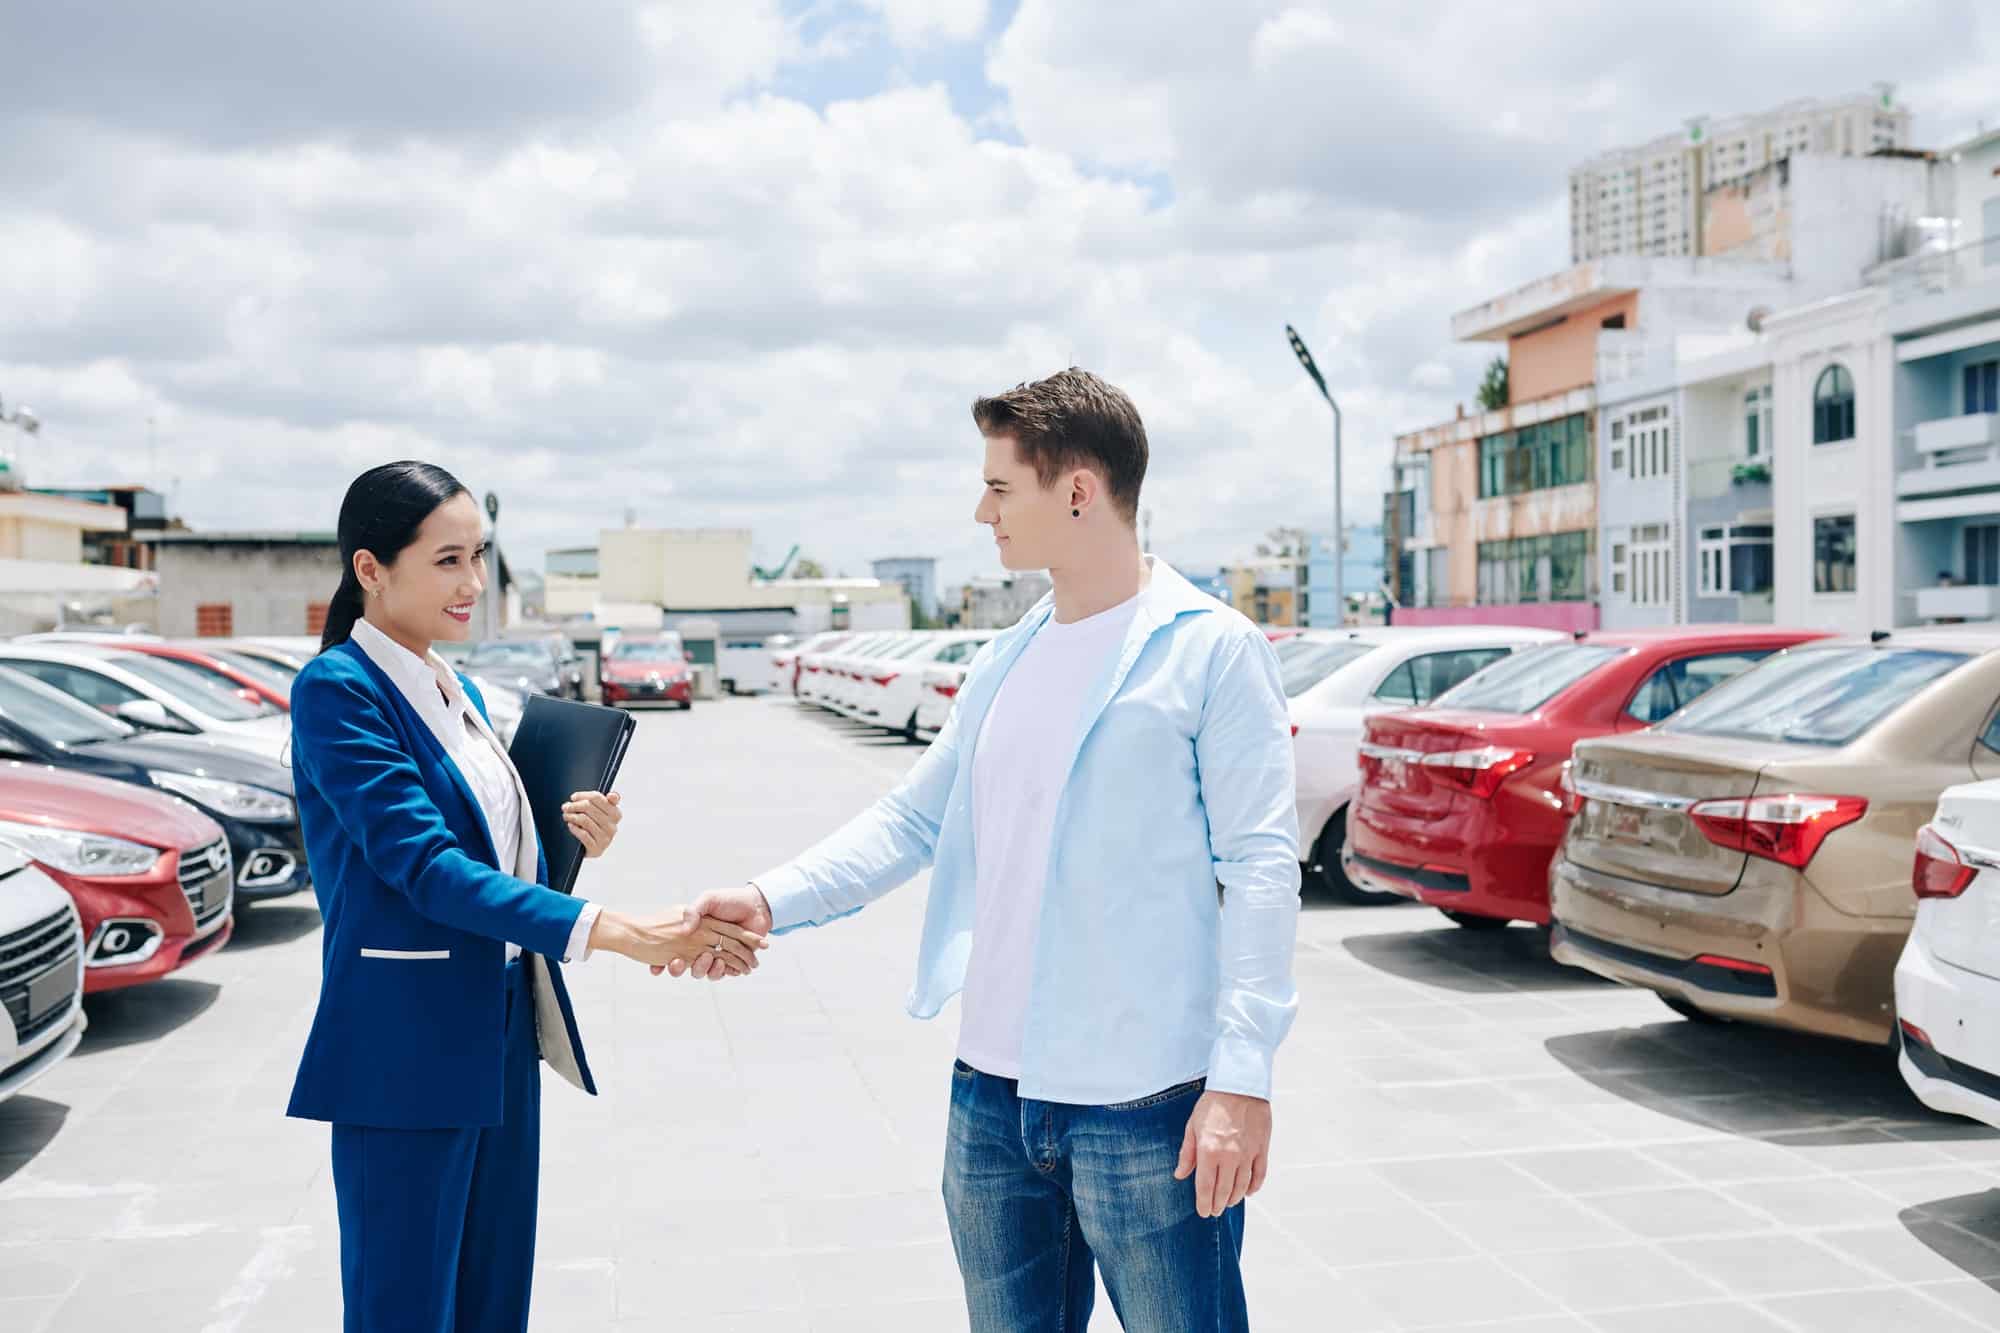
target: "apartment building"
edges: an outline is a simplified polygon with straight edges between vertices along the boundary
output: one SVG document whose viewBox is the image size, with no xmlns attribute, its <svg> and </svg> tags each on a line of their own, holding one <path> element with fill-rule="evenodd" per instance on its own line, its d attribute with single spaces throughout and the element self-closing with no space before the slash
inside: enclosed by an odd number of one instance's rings
<svg viewBox="0 0 2000 1333">
<path fill-rule="evenodd" d="M 1832 99 L 1798 100 L 1761 112 L 1718 120 L 1697 116 L 1679 132 L 1599 155 L 1573 169 L 1570 175 L 1571 260 L 1580 263 L 1613 255 L 1676 257 L 1705 255 L 1706 207 L 1712 188 L 1740 181 L 1787 159 L 1804 154 L 1851 157 L 1906 149 L 1910 141 L 1910 111 L 1895 101 L 1893 84 L 1877 84 L 1872 92 Z"/>
</svg>

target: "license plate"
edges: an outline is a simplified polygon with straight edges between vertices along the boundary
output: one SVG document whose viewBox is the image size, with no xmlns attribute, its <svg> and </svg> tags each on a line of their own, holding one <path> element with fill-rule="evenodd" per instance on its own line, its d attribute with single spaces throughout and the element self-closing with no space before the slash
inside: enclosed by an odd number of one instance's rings
<svg viewBox="0 0 2000 1333">
<path fill-rule="evenodd" d="M 1643 816 L 1640 811 L 1614 808 L 1609 815 L 1609 834 L 1613 839 L 1635 843 L 1647 842 L 1643 827 Z"/>
<path fill-rule="evenodd" d="M 44 1017 L 52 1010 L 68 1002 L 75 991 L 75 965 L 72 957 L 32 979 L 28 988 L 28 1022 L 32 1024 Z"/>
</svg>

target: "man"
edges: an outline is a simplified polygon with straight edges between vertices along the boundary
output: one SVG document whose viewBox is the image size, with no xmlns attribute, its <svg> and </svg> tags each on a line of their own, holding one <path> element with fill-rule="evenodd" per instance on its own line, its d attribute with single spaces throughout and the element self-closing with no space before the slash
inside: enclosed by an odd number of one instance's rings
<svg viewBox="0 0 2000 1333">
<path fill-rule="evenodd" d="M 1073 368 L 973 405 L 985 443 L 985 492 L 973 517 L 990 528 L 1007 569 L 1048 569 L 1053 592 L 975 658 L 946 729 L 900 787 L 801 857 L 739 889 L 704 895 L 696 910 L 761 931 L 823 924 L 854 912 L 929 866 L 935 867 L 910 1012 L 927 1019 L 963 989 L 959 1058 L 954 1068 L 943 1195 L 975 1333 L 1082 1329 L 1090 1318 L 1096 1265 L 1125 1328 L 1136 1333 L 1248 1328 L 1240 1264 L 1244 1200 L 1267 1176 L 1273 1058 L 1297 1007 L 1291 971 L 1299 888 L 1292 745 L 1276 659 L 1257 627 L 1140 551 L 1134 523 L 1149 453 L 1143 424 L 1125 393 Z"/>
</svg>

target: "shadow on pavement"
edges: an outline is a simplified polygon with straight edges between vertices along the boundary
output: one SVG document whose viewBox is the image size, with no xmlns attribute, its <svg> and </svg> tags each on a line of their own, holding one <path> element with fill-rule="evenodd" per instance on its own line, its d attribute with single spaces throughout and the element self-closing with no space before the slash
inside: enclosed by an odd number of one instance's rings
<svg viewBox="0 0 2000 1333">
<path fill-rule="evenodd" d="M 321 915 L 308 890 L 303 902 L 292 899 L 245 904 L 236 908 L 234 933 L 224 952 L 237 952 L 288 943 L 321 928 Z"/>
<path fill-rule="evenodd" d="M 74 1057 L 81 1058 L 144 1041 L 154 1040 L 194 1020 L 216 1002 L 222 990 L 218 984 L 170 977 L 156 982 L 86 997 L 85 1007 L 91 1023 Z"/>
<path fill-rule="evenodd" d="M 1526 926 L 1473 932 L 1449 925 L 1441 929 L 1348 937 L 1341 944 L 1356 959 L 1390 975 L 1465 993 L 1516 993 L 1526 991 L 1601 990 L 1613 985 L 1590 973 L 1555 963 L 1548 956 L 1546 934 Z"/>
<path fill-rule="evenodd" d="M 1949 1198 L 1904 1209 L 1898 1219 L 1909 1233 L 1943 1258 L 1964 1270 L 1967 1275 L 1996 1290 L 2000 1290 L 2000 1188 Z"/>
<path fill-rule="evenodd" d="M 4 1182 L 34 1159 L 59 1133 L 69 1113 L 68 1105 L 25 1094 L 0 1102 L 0 1184 Z"/>
<path fill-rule="evenodd" d="M 1653 1024 L 1548 1038 L 1544 1047 L 1575 1074 L 1638 1105 L 1698 1125 L 1767 1140 L 1780 1147 L 1808 1148 L 1907 1140 L 1939 1141 L 1998 1137 L 1991 1131 L 1927 1110 L 1906 1087 L 1890 1050 L 1747 1024 L 1710 1025 L 1675 1019 Z"/>
</svg>

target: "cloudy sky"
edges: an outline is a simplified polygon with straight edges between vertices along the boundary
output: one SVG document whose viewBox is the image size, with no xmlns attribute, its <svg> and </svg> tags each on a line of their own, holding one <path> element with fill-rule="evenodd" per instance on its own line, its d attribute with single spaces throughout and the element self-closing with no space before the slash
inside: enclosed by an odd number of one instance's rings
<svg viewBox="0 0 2000 1333">
<path fill-rule="evenodd" d="M 874 555 L 935 553 L 947 581 L 998 568 L 970 515 L 978 490 L 971 398 L 1079 362 L 1131 391 L 1150 429 L 1154 547 L 1189 565 L 1241 556 L 1273 524 L 1326 525 L 1331 506 L 1328 415 L 1284 346 L 1287 320 L 1312 343 L 1346 409 L 1348 513 L 1378 515 L 1392 434 L 1451 415 L 1491 350 L 1448 343 L 1449 313 L 1567 262 L 1566 167 L 1596 150 L 1676 130 L 1684 119 L 1896 83 L 1926 147 L 2000 121 L 2000 12 L 1976 0 L 1870 4 L 1407 3 L 1388 6 L 1278 0 L 659 0 L 345 0 L 120 0 L 106 4 L 13 4 L 0 15 L 0 399 L 31 405 L 47 424 L 22 460 L 36 485 L 154 481 L 196 527 L 330 528 L 344 484 L 369 464 L 425 457 L 502 496 L 508 548 L 527 564 L 619 524 L 752 527 L 765 559 L 798 542 L 830 567 L 862 574 Z"/>
</svg>

